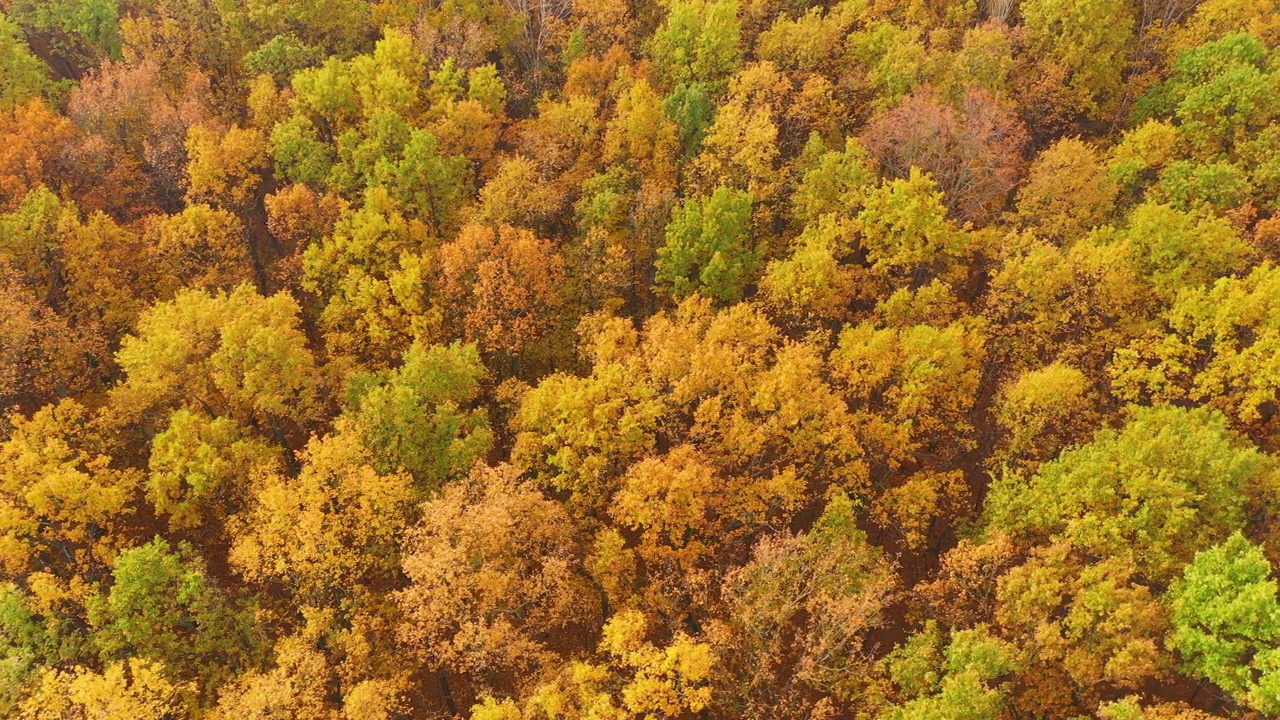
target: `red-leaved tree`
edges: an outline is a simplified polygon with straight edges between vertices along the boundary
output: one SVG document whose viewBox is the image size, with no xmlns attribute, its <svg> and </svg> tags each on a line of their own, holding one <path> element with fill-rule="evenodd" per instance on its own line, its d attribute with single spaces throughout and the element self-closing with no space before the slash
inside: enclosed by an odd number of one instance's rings
<svg viewBox="0 0 1280 720">
<path fill-rule="evenodd" d="M 1026 128 L 1014 113 L 983 89 L 970 88 L 956 104 L 948 103 L 931 85 L 918 88 L 895 108 L 875 118 L 865 130 L 862 140 L 888 175 L 906 178 L 913 166 L 930 173 L 945 193 L 947 207 L 958 217 L 978 223 L 989 221 L 1002 211 L 1024 168 L 1023 150 L 1029 138 Z"/>
</svg>

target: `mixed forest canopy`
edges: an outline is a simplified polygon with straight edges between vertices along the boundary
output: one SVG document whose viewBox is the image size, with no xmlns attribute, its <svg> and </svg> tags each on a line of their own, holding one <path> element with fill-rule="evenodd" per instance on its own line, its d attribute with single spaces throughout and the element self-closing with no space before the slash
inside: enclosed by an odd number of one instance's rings
<svg viewBox="0 0 1280 720">
<path fill-rule="evenodd" d="M 1261 0 L 0 0 L 0 716 L 28 720 L 1255 720 L 1280 714 L 1280 3 Z"/>
</svg>

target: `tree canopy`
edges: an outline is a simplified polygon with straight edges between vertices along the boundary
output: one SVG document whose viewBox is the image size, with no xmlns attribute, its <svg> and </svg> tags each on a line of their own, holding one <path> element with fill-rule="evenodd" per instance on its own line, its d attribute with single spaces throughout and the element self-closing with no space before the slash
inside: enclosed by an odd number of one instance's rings
<svg viewBox="0 0 1280 720">
<path fill-rule="evenodd" d="M 1280 0 L 0 0 L 0 717 L 52 720 L 1261 720 L 1280 707 Z"/>
</svg>

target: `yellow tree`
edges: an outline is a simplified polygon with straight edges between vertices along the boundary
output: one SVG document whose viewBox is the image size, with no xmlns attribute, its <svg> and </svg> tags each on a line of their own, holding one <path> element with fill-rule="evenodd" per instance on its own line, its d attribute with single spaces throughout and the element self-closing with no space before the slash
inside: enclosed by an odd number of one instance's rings
<svg viewBox="0 0 1280 720">
<path fill-rule="evenodd" d="M 1109 369 L 1114 391 L 1121 399 L 1201 403 L 1222 410 L 1232 421 L 1270 448 L 1275 447 L 1277 436 L 1270 407 L 1276 400 L 1278 387 L 1273 348 L 1280 340 L 1278 320 L 1266 299 L 1280 286 L 1280 270 L 1266 263 L 1242 278 L 1222 278 L 1211 285 L 1183 292 L 1150 332 L 1117 350 Z"/>
<path fill-rule="evenodd" d="M 1017 219 L 1022 226 L 1030 228 L 1040 235 L 1066 245 L 1083 237 L 1087 232 L 1102 223 L 1112 212 L 1118 188 L 1098 150 L 1078 138 L 1065 138 L 1056 142 L 1037 156 L 1030 166 L 1025 184 L 1018 190 L 1016 210 Z"/>
<path fill-rule="evenodd" d="M 968 504 L 968 493 L 958 461 L 976 443 L 969 415 L 977 399 L 981 370 L 986 357 L 985 337 L 980 325 L 971 320 L 960 320 L 944 327 L 921 325 L 902 328 L 879 328 L 869 322 L 845 327 L 829 360 L 835 383 L 851 407 L 858 438 L 866 448 L 878 497 L 872 505 L 872 515 L 882 527 L 895 528 L 908 547 L 920 548 L 939 531 L 937 523 L 958 516 Z"/>
<path fill-rule="evenodd" d="M 83 393 L 95 387 L 100 379 L 94 368 L 106 348 L 103 339 L 95 333 L 74 327 L 39 298 L 22 276 L 0 254 L 0 407 L 15 407 L 30 412 L 60 396 Z"/>
<path fill-rule="evenodd" d="M 89 410 L 72 399 L 42 409 L 29 418 L 15 417 L 10 420 L 13 428 L 0 450 L 0 502 L 4 509 L 0 530 L 0 558 L 6 577 L 23 578 L 34 572 L 49 572 L 65 580 L 77 577 L 98 578 L 127 539 L 141 480 L 138 471 L 115 466 L 111 457 L 102 453 L 111 447 L 110 439 L 100 433 Z"/>
<path fill-rule="evenodd" d="M 230 563 L 245 579 L 261 585 L 280 584 L 289 590 L 296 603 L 321 607 L 337 604 L 341 599 L 359 594 L 366 587 L 389 587 L 399 571 L 398 547 L 401 535 L 410 524 L 416 503 L 422 499 L 410 476 L 398 473 L 378 474 L 371 465 L 372 459 L 354 432 L 340 432 L 312 440 L 301 454 L 302 469 L 295 478 L 274 471 L 256 479 L 248 507 L 227 522 L 234 542 L 229 554 Z"/>
<path fill-rule="evenodd" d="M 591 318 L 582 344 L 593 365 L 590 376 L 552 375 L 524 396 L 514 423 L 519 431 L 512 458 L 529 468 L 541 483 L 567 494 L 576 512 L 601 519 L 606 513 L 622 533 L 640 532 L 639 543 L 618 550 L 612 529 L 599 537 L 603 554 L 613 557 L 601 566 L 601 582 L 623 594 L 639 591 L 645 602 L 673 617 L 716 602 L 721 575 L 735 556 L 746 551 L 765 529 L 786 522 L 828 485 L 841 485 L 858 494 L 867 490 L 868 469 L 854 416 L 845 398 L 828 383 L 823 350 L 812 344 L 787 342 L 758 310 L 742 303 L 718 312 L 706 300 L 694 298 L 667 314 L 655 316 L 639 334 L 626 319 Z M 640 587 L 629 590 L 626 567 L 638 558 L 642 572 Z"/>
<path fill-rule="evenodd" d="M 236 215 L 226 210 L 216 209 L 206 205 L 191 205 L 174 215 L 155 217 L 148 227 L 147 235 L 160 281 L 160 296 L 166 298 L 183 287 L 228 290 L 255 277 L 255 270 L 244 226 Z"/>
<path fill-rule="evenodd" d="M 210 203 L 232 209 L 243 209 L 255 196 L 262 181 L 262 174 L 266 167 L 268 147 L 267 141 L 257 129 L 233 126 L 222 134 L 201 124 L 189 129 L 186 144 L 188 159 L 187 169 L 187 202 L 192 203 Z"/>
<path fill-rule="evenodd" d="M 555 717 L 570 720 L 622 720 L 638 716 L 657 719 L 679 718 L 707 711 L 713 699 L 713 678 L 718 660 L 712 647 L 682 632 L 676 632 L 668 644 L 655 644 L 646 638 L 651 626 L 645 614 L 635 609 L 616 613 L 605 625 L 599 648 L 600 662 L 574 661 L 561 669 L 557 676 L 537 688 L 522 705 L 510 700 L 498 701 L 489 696 L 470 710 L 473 720 L 550 720 Z"/>
<path fill-rule="evenodd" d="M 167 417 L 172 410 L 185 407 L 213 416 L 229 416 L 242 423 L 304 422 L 313 416 L 317 381 L 315 364 L 300 326 L 298 305 L 285 293 L 263 298 L 245 284 L 228 293 L 219 291 L 212 294 L 197 290 L 182 291 L 170 301 L 156 304 L 138 319 L 137 334 L 124 338 L 116 359 L 127 378 L 112 391 L 113 403 L 130 418 Z"/>
<path fill-rule="evenodd" d="M 190 688 L 167 678 L 162 665 L 138 659 L 110 664 L 100 673 L 84 667 L 77 667 L 69 671 L 48 669 L 41 675 L 31 696 L 21 704 L 14 717 L 20 720 L 164 720 L 181 714 L 187 710 L 186 697 Z"/>
</svg>

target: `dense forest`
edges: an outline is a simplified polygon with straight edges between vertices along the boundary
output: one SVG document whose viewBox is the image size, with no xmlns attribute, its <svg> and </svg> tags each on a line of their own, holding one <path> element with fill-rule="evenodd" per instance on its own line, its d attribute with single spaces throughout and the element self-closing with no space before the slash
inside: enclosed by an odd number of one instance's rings
<svg viewBox="0 0 1280 720">
<path fill-rule="evenodd" d="M 0 716 L 28 720 L 1033 720 L 1244 720 L 1280 715 L 1280 1 L 1244 0 L 0 0 Z"/>
</svg>

